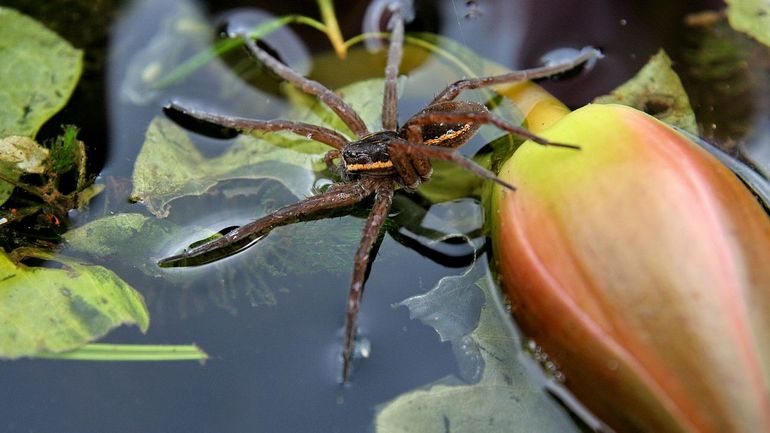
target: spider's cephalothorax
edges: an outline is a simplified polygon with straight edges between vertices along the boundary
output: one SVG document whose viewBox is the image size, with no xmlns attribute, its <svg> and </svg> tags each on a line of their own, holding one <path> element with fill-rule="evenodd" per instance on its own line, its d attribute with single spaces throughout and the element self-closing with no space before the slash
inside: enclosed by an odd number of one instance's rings
<svg viewBox="0 0 770 433">
<path fill-rule="evenodd" d="M 189 266 L 207 263 L 243 249 L 269 233 L 273 228 L 312 218 L 327 210 L 351 206 L 374 194 L 372 209 L 364 225 L 362 237 L 353 261 L 353 273 L 348 295 L 344 334 L 342 379 L 347 382 L 352 360 L 357 319 L 371 252 L 388 213 L 396 187 L 413 189 L 430 177 L 432 169 L 430 161 L 435 159 L 452 161 L 473 172 L 510 190 L 515 189 L 484 168 L 453 151 L 469 140 L 483 124 L 489 124 L 508 132 L 544 145 L 576 149 L 574 145 L 553 143 L 511 124 L 489 112 L 483 104 L 454 100 L 463 90 L 480 88 L 502 83 L 547 77 L 564 72 L 601 55 L 596 49 L 584 49 L 574 59 L 558 64 L 495 76 L 460 80 L 448 86 L 425 108 L 410 118 L 399 129 L 397 120 L 396 80 L 401 59 L 404 34 L 403 1 L 394 0 L 388 5 L 391 15 L 388 27 L 391 32 L 387 61 L 382 120 L 382 131 L 371 133 L 356 112 L 336 94 L 319 83 L 301 76 L 258 47 L 254 40 L 243 35 L 244 42 L 250 53 L 279 76 L 307 93 L 315 96 L 337 114 L 357 137 L 352 141 L 338 132 L 321 126 L 286 120 L 259 120 L 227 116 L 197 111 L 172 102 L 166 109 L 175 118 L 185 117 L 242 132 L 257 131 L 289 131 L 333 147 L 324 157 L 326 165 L 342 179 L 323 192 L 277 210 L 229 232 L 223 236 L 159 261 L 160 266 Z"/>
</svg>

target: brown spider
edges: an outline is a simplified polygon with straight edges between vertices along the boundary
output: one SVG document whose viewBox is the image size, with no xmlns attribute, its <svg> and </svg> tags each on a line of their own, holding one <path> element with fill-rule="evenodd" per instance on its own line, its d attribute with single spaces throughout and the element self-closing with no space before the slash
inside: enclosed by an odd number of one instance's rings
<svg viewBox="0 0 770 433">
<path fill-rule="evenodd" d="M 279 76 L 320 100 L 335 112 L 356 135 L 356 140 L 350 141 L 337 131 L 315 125 L 285 120 L 257 120 L 204 113 L 173 103 L 166 107 L 167 113 L 243 132 L 256 131 L 289 131 L 333 147 L 323 158 L 330 170 L 342 179 L 326 191 L 279 209 L 213 240 L 159 261 L 160 266 L 192 266 L 210 262 L 246 248 L 269 233 L 273 228 L 312 218 L 322 211 L 353 205 L 374 194 L 374 204 L 364 226 L 362 238 L 354 258 L 353 274 L 348 296 L 344 335 L 342 381 L 346 382 L 350 374 L 357 320 L 371 251 L 387 216 L 396 187 L 412 190 L 432 176 L 431 159 L 449 160 L 510 190 L 514 190 L 513 186 L 497 178 L 494 174 L 453 151 L 468 141 L 483 124 L 491 124 L 505 131 L 541 144 L 576 149 L 574 145 L 553 143 L 509 123 L 489 112 L 485 106 L 479 103 L 454 100 L 460 92 L 502 83 L 549 77 L 569 70 L 600 55 L 595 49 L 585 49 L 576 57 L 568 62 L 495 76 L 460 80 L 448 86 L 425 108 L 398 127 L 396 88 L 404 35 L 404 12 L 396 5 L 389 22 L 391 31 L 387 62 L 381 131 L 372 133 L 353 109 L 336 94 L 319 83 L 303 77 L 271 56 L 248 37 L 243 36 L 247 48 L 252 55 Z M 339 167 L 333 162 L 340 159 Z"/>
</svg>

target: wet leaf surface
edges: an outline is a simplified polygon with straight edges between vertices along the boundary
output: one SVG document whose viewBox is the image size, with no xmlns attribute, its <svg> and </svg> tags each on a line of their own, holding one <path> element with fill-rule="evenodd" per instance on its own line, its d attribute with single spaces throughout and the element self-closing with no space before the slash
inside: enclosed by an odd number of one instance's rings
<svg viewBox="0 0 770 433">
<path fill-rule="evenodd" d="M 9 136 L 4 138 L 0 139 L 0 174 L 4 177 L 15 181 L 18 180 L 20 175 L 26 173 L 44 173 L 46 166 L 46 162 L 48 158 L 49 154 L 48 150 L 41 146 L 33 140 L 24 136 Z M 0 180 L 0 204 L 4 203 L 12 194 L 14 186 L 7 182 Z"/>
<path fill-rule="evenodd" d="M 672 68 L 672 61 L 662 48 L 633 78 L 617 88 L 611 94 L 598 97 L 593 101 L 597 103 L 609 104 L 616 103 L 630 106 L 650 114 L 663 121 L 697 135 L 698 131 L 694 114 L 690 105 L 689 99 L 676 72 Z"/>
<path fill-rule="evenodd" d="M 168 217 L 171 202 L 181 197 L 201 195 L 213 188 L 220 182 L 237 179 L 272 179 L 280 181 L 296 196 L 310 195 L 310 187 L 315 179 L 312 169 L 324 149 L 319 143 L 317 156 L 273 144 L 279 134 L 274 134 L 269 138 L 263 139 L 241 135 L 224 154 L 208 159 L 198 150 L 188 136 L 186 131 L 166 118 L 158 117 L 151 124 L 147 132 L 145 142 L 135 164 L 133 175 L 134 187 L 132 198 L 143 202 L 152 213 L 160 217 Z"/>
<path fill-rule="evenodd" d="M 0 7 L 0 137 L 11 135 L 21 135 L 34 137 L 41 125 L 62 108 L 69 98 L 78 80 L 82 70 L 82 52 L 74 48 L 68 43 L 36 21 L 10 9 Z"/>
<path fill-rule="evenodd" d="M 54 258 L 51 254 L 31 250 L 25 252 L 25 257 L 43 260 L 46 267 L 33 267 L 15 263 L 4 253 L 0 253 L 0 358 L 12 359 L 49 352 L 56 353 L 75 349 L 103 336 L 111 329 L 122 324 L 136 324 L 144 333 L 149 325 L 149 316 L 141 296 L 112 272 L 100 266 L 81 264 L 74 260 L 61 257 Z"/>
<path fill-rule="evenodd" d="M 383 406 L 376 419 L 377 433 L 414 431 L 425 432 L 489 432 L 512 431 L 564 432 L 579 431 L 570 418 L 533 377 L 521 361 L 520 341 L 511 328 L 505 311 L 499 304 L 498 290 L 487 273 L 484 265 L 477 263 L 474 268 L 463 276 L 443 278 L 435 288 L 426 294 L 408 299 L 401 304 L 408 307 L 411 315 L 434 327 L 443 340 L 451 341 L 464 380 L 450 377 L 421 389 L 406 393 Z"/>
<path fill-rule="evenodd" d="M 102 218 L 67 232 L 64 237 L 71 252 L 88 255 L 96 260 L 110 260 L 121 264 L 121 268 L 137 269 L 149 277 L 159 278 L 186 286 L 191 281 L 206 279 L 213 291 L 230 291 L 235 287 L 244 292 L 252 305 L 271 305 L 276 303 L 276 290 L 270 278 L 327 272 L 348 272 L 354 250 L 360 236 L 361 225 L 351 222 L 312 221 L 276 229 L 256 245 L 242 253 L 249 266 L 235 267 L 230 263 L 215 262 L 210 265 L 180 269 L 161 268 L 157 264 L 158 259 L 183 249 L 196 242 L 216 234 L 217 225 L 207 228 L 179 224 L 165 219 L 158 219 L 139 214 L 121 214 Z M 254 202 L 254 215 L 264 214 L 276 205 L 275 197 L 285 197 L 287 191 L 275 182 L 270 182 L 264 188 L 252 188 L 251 194 L 242 198 Z"/>
</svg>

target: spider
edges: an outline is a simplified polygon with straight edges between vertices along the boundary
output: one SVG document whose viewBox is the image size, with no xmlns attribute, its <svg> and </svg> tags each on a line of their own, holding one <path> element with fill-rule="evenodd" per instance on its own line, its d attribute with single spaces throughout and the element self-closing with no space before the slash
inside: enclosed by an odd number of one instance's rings
<svg viewBox="0 0 770 433">
<path fill-rule="evenodd" d="M 370 255 L 389 212 L 395 190 L 399 188 L 411 191 L 431 177 L 433 159 L 451 161 L 511 191 L 516 189 L 472 161 L 453 151 L 471 138 L 483 124 L 491 124 L 504 131 L 533 141 L 539 144 L 570 149 L 580 149 L 574 145 L 551 142 L 509 123 L 493 114 L 481 103 L 455 100 L 461 92 L 502 83 L 549 77 L 572 69 L 600 55 L 595 49 L 584 49 L 573 59 L 562 63 L 488 77 L 464 79 L 451 84 L 438 94 L 433 101 L 399 127 L 397 123 L 397 76 L 403 50 L 405 9 L 398 3 L 391 3 L 388 27 L 390 35 L 386 66 L 381 131 L 370 132 L 358 114 L 340 97 L 321 84 L 300 75 L 263 50 L 249 37 L 241 35 L 248 51 L 262 64 L 303 91 L 318 98 L 339 116 L 357 137 L 352 141 L 337 131 L 311 124 L 285 120 L 259 120 L 227 116 L 198 111 L 173 102 L 166 107 L 167 114 L 242 132 L 259 131 L 289 131 L 333 147 L 324 157 L 327 168 L 341 179 L 323 192 L 279 209 L 210 241 L 159 261 L 160 267 L 189 266 L 207 263 L 244 249 L 268 234 L 273 228 L 313 218 L 323 211 L 351 206 L 373 195 L 373 206 L 364 226 L 361 240 L 354 257 L 352 278 L 347 298 L 342 359 L 342 383 L 347 382 L 350 373 L 357 329 L 356 322 L 361 303 Z"/>
</svg>

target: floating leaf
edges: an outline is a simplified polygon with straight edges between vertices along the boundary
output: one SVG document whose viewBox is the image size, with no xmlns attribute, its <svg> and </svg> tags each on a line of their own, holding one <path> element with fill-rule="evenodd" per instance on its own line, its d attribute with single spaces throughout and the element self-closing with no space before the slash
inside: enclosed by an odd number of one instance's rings
<svg viewBox="0 0 770 433">
<path fill-rule="evenodd" d="M 0 167 L 7 167 L 11 170 L 21 173 L 31 173 L 40 174 L 44 172 L 49 154 L 48 150 L 29 138 L 24 136 L 11 136 L 0 139 Z"/>
<path fill-rule="evenodd" d="M 33 140 L 24 136 L 11 136 L 0 139 L 0 176 L 14 181 L 18 180 L 20 175 L 24 173 L 44 173 L 49 154 L 48 150 L 41 146 Z M 0 204 L 4 203 L 11 195 L 14 188 L 12 184 L 0 180 Z"/>
<path fill-rule="evenodd" d="M 5 253 L 0 253 L 0 358 L 10 359 L 50 352 L 56 353 L 75 349 L 103 336 L 111 329 L 122 324 L 136 324 L 144 333 L 149 325 L 149 317 L 141 295 L 110 271 L 100 266 L 85 265 L 72 260 L 37 251 L 28 251 L 24 256 L 47 261 L 48 267 L 32 267 L 15 263 Z"/>
<path fill-rule="evenodd" d="M 698 130 L 693 112 L 687 95 L 678 76 L 673 70 L 671 60 L 662 48 L 633 78 L 614 90 L 610 95 L 601 96 L 595 99 L 595 103 L 609 104 L 616 103 L 633 107 L 652 115 L 663 121 L 681 128 L 693 134 L 698 134 Z"/>
<path fill-rule="evenodd" d="M 410 314 L 435 327 L 443 339 L 452 341 L 464 378 L 478 381 L 472 384 L 464 384 L 456 378 L 448 378 L 423 389 L 409 392 L 386 404 L 376 418 L 377 433 L 390 433 L 410 431 L 423 432 L 498 432 L 505 431 L 570 432 L 579 430 L 564 411 L 533 378 L 519 360 L 521 344 L 504 317 L 505 311 L 499 304 L 497 290 L 490 277 L 475 268 L 464 276 L 443 278 L 434 289 L 424 295 L 408 299 L 402 303 L 410 309 Z"/>
<path fill-rule="evenodd" d="M 82 51 L 78 50 L 36 21 L 11 9 L 0 7 L 0 69 L 0 137 L 11 135 L 19 135 L 34 137 L 41 125 L 63 107 L 73 92 L 82 70 Z"/>
<path fill-rule="evenodd" d="M 152 219 L 140 214 L 127 213 L 109 216 L 96 220 L 77 228 L 68 231 L 63 236 L 69 248 L 79 253 L 86 253 L 101 259 L 110 258 L 118 258 L 122 262 L 139 269 L 148 275 L 158 276 L 162 273 L 148 253 L 158 251 L 184 234 L 182 228 L 172 223 L 162 220 Z"/>
<path fill-rule="evenodd" d="M 64 237 L 70 250 L 79 254 L 86 254 L 102 260 L 109 259 L 116 260 L 124 266 L 139 270 L 148 276 L 187 281 L 191 278 L 212 278 L 211 287 L 222 289 L 246 287 L 246 293 L 252 304 L 272 304 L 276 303 L 275 290 L 268 277 L 280 277 L 288 274 L 311 274 L 315 272 L 339 272 L 348 269 L 360 235 L 361 226 L 357 224 L 335 222 L 334 230 L 324 230 L 323 225 L 330 222 L 312 221 L 277 229 L 243 254 L 243 260 L 248 261 L 251 266 L 234 269 L 230 264 L 215 263 L 209 266 L 186 268 L 183 273 L 178 269 L 159 268 L 156 262 L 159 258 L 185 248 L 188 243 L 211 236 L 218 227 L 203 229 L 199 227 L 183 227 L 170 221 L 153 218 L 138 214 L 120 214 L 99 219 L 65 233 Z M 274 190 L 268 189 L 254 199 L 254 214 L 258 216 L 271 210 L 266 203 L 276 203 L 271 197 L 277 194 L 286 195 L 286 189 Z"/>
<path fill-rule="evenodd" d="M 770 46 L 770 1 L 766 0 L 726 0 L 728 6 L 727 13 L 731 26 L 735 29 L 746 33 L 768 46 Z"/>
<path fill-rule="evenodd" d="M 168 216 L 171 201 L 184 196 L 203 194 L 222 181 L 237 179 L 274 179 L 280 181 L 296 196 L 308 196 L 315 177 L 311 169 L 322 154 L 322 145 L 318 144 L 318 156 L 287 149 L 273 144 L 280 136 L 286 141 L 284 134 L 272 134 L 269 140 L 241 135 L 227 151 L 218 157 L 206 158 L 198 150 L 181 127 L 162 117 L 157 117 L 151 124 L 147 132 L 145 142 L 136 161 L 133 174 L 134 189 L 132 195 L 135 200 L 143 201 L 152 213 L 160 217 Z"/>
</svg>

